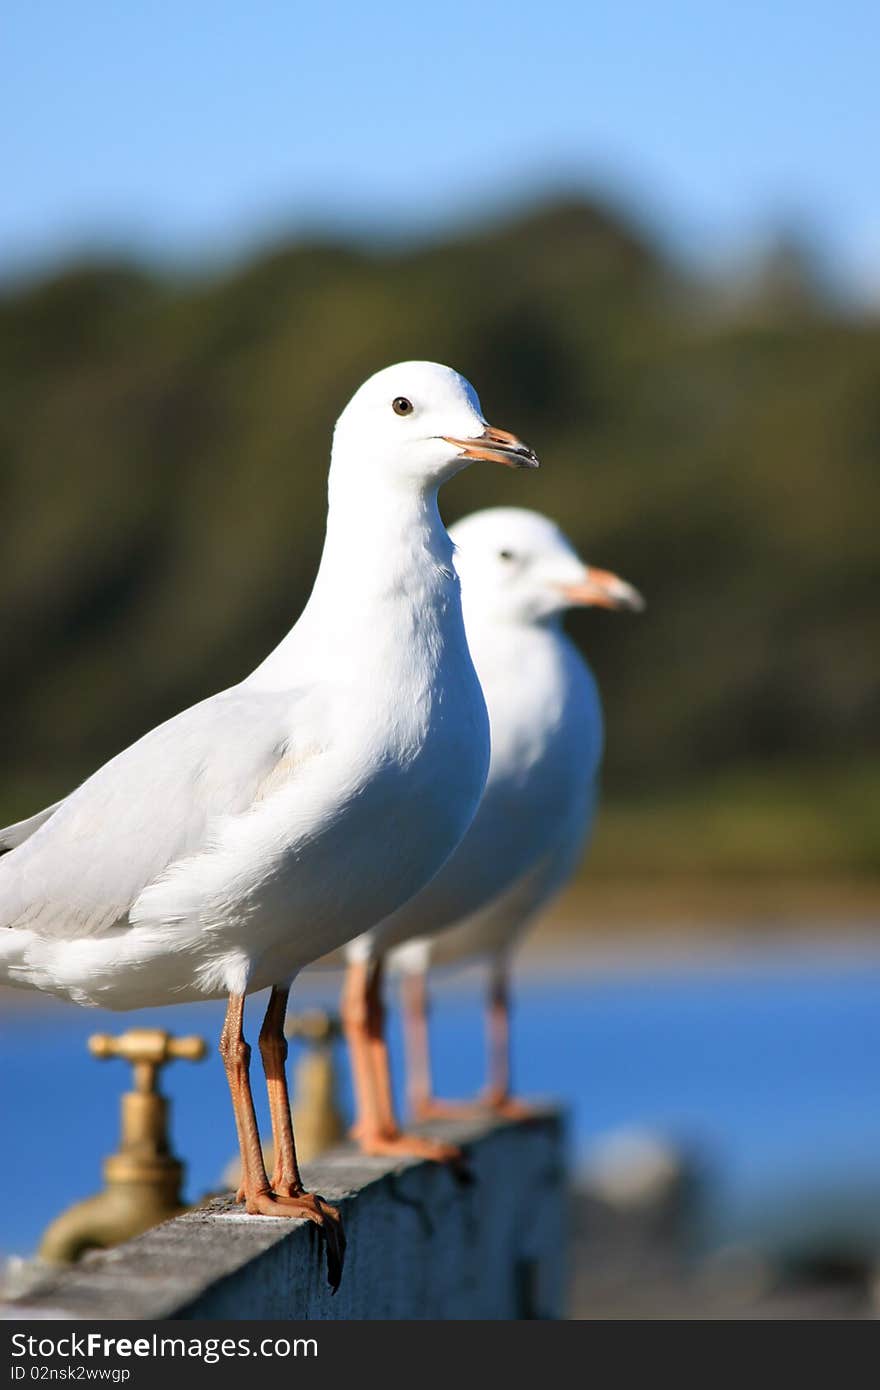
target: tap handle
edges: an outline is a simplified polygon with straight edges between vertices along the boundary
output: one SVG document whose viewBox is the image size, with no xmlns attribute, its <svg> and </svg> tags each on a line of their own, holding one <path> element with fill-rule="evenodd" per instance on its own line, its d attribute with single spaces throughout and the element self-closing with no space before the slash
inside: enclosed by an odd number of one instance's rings
<svg viewBox="0 0 880 1390">
<path fill-rule="evenodd" d="M 131 1063 L 135 1070 L 135 1081 L 137 1090 L 148 1092 L 154 1090 L 157 1069 L 173 1059 L 200 1061 L 206 1054 L 206 1043 L 198 1036 L 174 1037 L 162 1029 L 141 1028 L 129 1030 L 121 1035 L 96 1034 L 90 1037 L 88 1044 L 91 1054 L 100 1059 L 119 1057 Z"/>
<path fill-rule="evenodd" d="M 328 1043 L 341 1035 L 340 1019 L 335 1015 L 320 1009 L 314 1009 L 287 1016 L 285 1027 L 285 1033 L 288 1038 L 298 1039 L 315 1044 Z"/>
</svg>

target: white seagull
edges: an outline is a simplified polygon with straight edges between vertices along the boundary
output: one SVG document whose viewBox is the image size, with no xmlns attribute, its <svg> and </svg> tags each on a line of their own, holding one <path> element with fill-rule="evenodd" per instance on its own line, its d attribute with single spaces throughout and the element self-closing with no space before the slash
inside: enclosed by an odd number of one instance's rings
<svg viewBox="0 0 880 1390">
<path fill-rule="evenodd" d="M 182 712 L 116 756 L 61 802 L 0 833 L 8 853 L 0 861 L 0 980 L 119 1010 L 228 995 L 228 1008 L 220 1040 L 241 1147 L 243 1200 L 249 1213 L 308 1218 L 327 1232 L 329 1281 L 338 1284 L 344 1246 L 337 1211 L 303 1189 L 296 1160 L 285 1075 L 284 1015 L 291 982 L 302 967 L 386 916 L 422 887 L 458 844 L 478 805 L 489 761 L 488 717 L 465 637 L 453 548 L 437 509 L 437 488 L 474 458 L 533 468 L 538 460 L 515 436 L 487 427 L 475 390 L 457 372 L 436 364 L 412 361 L 378 372 L 359 389 L 337 422 L 333 443 L 326 538 L 316 583 L 299 621 L 266 660 L 241 683 Z M 276 1161 L 271 1184 L 264 1168 L 249 1081 L 249 1051 L 242 1028 L 245 995 L 272 988 L 259 1042 L 269 1094 Z"/>
<path fill-rule="evenodd" d="M 570 875 L 579 860 L 593 820 L 603 742 L 602 712 L 597 687 L 590 669 L 562 628 L 562 614 L 574 605 L 641 610 L 644 602 L 634 588 L 613 574 L 584 564 L 556 525 L 533 511 L 502 507 L 475 513 L 451 528 L 462 591 L 467 637 L 489 710 L 492 746 L 489 776 L 477 815 L 457 850 L 425 888 L 390 917 L 348 945 L 347 999 L 366 989 L 374 1019 L 380 1019 L 382 959 L 394 948 L 393 963 L 403 970 L 410 1102 L 416 1118 L 460 1112 L 462 1107 L 440 1106 L 431 1095 L 424 977 L 430 963 L 485 958 L 490 964 L 489 1003 L 490 1081 L 485 1104 L 504 1114 L 522 1113 L 510 1094 L 508 1038 L 508 961 L 512 949 L 527 924 Z M 356 1028 L 348 1026 L 359 1107 L 356 1133 L 395 1132 L 386 1060 L 374 1037 L 370 1053 Z"/>
</svg>

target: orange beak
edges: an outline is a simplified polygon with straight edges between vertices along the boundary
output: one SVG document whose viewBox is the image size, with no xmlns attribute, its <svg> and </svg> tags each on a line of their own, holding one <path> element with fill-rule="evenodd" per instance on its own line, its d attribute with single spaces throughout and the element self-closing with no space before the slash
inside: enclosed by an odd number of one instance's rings
<svg viewBox="0 0 880 1390">
<path fill-rule="evenodd" d="M 501 463 L 511 468 L 536 468 L 540 465 L 532 449 L 512 433 L 487 426 L 480 436 L 472 439 L 461 439 L 443 435 L 445 441 L 460 449 L 465 458 Z"/>
<path fill-rule="evenodd" d="M 589 566 L 584 581 L 576 584 L 561 586 L 562 593 L 570 605 L 583 607 L 596 606 L 608 609 L 641 612 L 645 607 L 645 601 L 636 589 L 613 573 Z"/>
</svg>

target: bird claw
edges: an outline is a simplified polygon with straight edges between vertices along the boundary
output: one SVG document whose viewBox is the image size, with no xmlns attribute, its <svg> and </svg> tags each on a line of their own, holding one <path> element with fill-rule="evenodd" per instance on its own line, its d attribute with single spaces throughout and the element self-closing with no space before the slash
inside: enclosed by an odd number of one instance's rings
<svg viewBox="0 0 880 1390">
<path fill-rule="evenodd" d="M 475 1180 L 471 1169 L 460 1146 L 406 1133 L 392 1135 L 358 1136 L 362 1152 L 373 1156 L 414 1157 L 445 1166 L 461 1186 L 471 1186 Z"/>
<path fill-rule="evenodd" d="M 247 1213 L 292 1219 L 306 1219 L 316 1225 L 324 1238 L 326 1248 L 328 1284 L 334 1294 L 337 1290 L 341 1281 L 346 1245 L 344 1230 L 339 1211 L 318 1194 L 303 1192 L 288 1195 L 266 1190 L 252 1194 L 245 1199 Z"/>
<path fill-rule="evenodd" d="M 494 1115 L 513 1121 L 526 1121 L 533 1120 L 542 1113 L 540 1108 L 508 1096 L 504 1101 L 488 1101 L 487 1106 Z"/>
<path fill-rule="evenodd" d="M 433 1099 L 413 1106 L 411 1112 L 417 1122 L 429 1122 L 433 1120 L 456 1120 L 471 1119 L 485 1115 L 488 1107 L 479 1101 L 446 1101 Z"/>
<path fill-rule="evenodd" d="M 418 1105 L 413 1112 L 418 1121 L 471 1119 L 492 1116 L 513 1121 L 526 1121 L 534 1118 L 541 1113 L 538 1108 L 509 1096 L 503 1097 L 484 1095 L 472 1101 L 455 1101 L 431 1100 Z"/>
<path fill-rule="evenodd" d="M 322 1198 L 316 1196 L 315 1200 L 324 1218 L 317 1224 L 323 1235 L 326 1249 L 327 1279 L 332 1294 L 337 1293 L 342 1277 L 346 1247 L 346 1239 L 343 1225 L 338 1209 L 325 1202 Z"/>
<path fill-rule="evenodd" d="M 461 1161 L 464 1155 L 458 1146 L 409 1134 L 403 1133 L 395 1135 L 360 1135 L 359 1141 L 362 1152 L 372 1156 L 413 1157 L 453 1166 Z"/>
</svg>

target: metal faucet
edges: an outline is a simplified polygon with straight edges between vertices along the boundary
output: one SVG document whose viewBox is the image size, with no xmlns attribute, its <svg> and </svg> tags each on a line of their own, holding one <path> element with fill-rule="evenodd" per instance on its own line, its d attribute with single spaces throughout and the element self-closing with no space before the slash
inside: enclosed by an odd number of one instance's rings
<svg viewBox="0 0 880 1390">
<path fill-rule="evenodd" d="M 158 1028 L 132 1029 L 116 1038 L 102 1033 L 90 1037 L 88 1047 L 93 1056 L 100 1059 L 119 1057 L 133 1064 L 134 1089 L 123 1094 L 121 1105 L 121 1140 L 119 1150 L 105 1159 L 103 1169 L 106 1187 L 102 1191 L 66 1210 L 46 1229 L 39 1251 L 41 1259 L 58 1264 L 74 1263 L 87 1249 L 111 1247 L 185 1211 L 181 1195 L 184 1166 L 170 1151 L 168 1136 L 169 1100 L 156 1089 L 159 1069 L 173 1059 L 200 1060 L 207 1054 L 204 1040 L 196 1036 L 177 1038 Z"/>
<path fill-rule="evenodd" d="M 315 1009 L 288 1017 L 285 1027 L 286 1036 L 310 1044 L 298 1061 L 295 1072 L 292 1108 L 296 1131 L 297 1154 L 302 1162 L 308 1162 L 344 1139 L 346 1128 L 338 1100 L 333 1045 L 342 1032 L 338 1018 L 320 1009 Z"/>
</svg>

